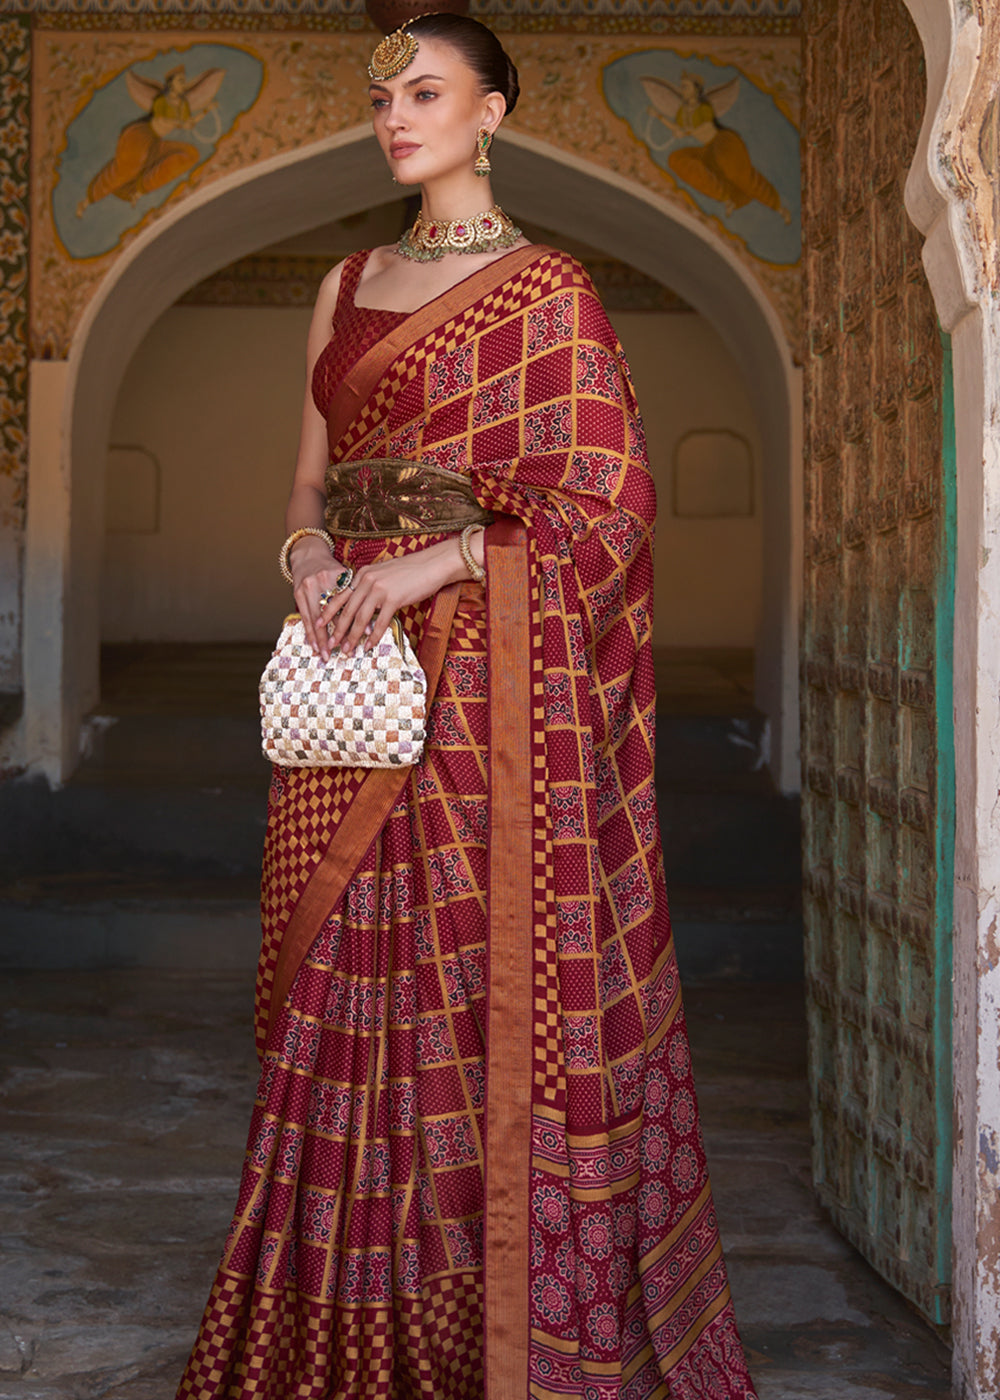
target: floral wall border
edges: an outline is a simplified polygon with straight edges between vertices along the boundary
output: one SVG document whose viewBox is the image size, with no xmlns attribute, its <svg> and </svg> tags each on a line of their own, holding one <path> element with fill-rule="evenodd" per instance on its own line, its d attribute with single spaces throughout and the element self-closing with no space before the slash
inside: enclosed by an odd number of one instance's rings
<svg viewBox="0 0 1000 1400">
<path fill-rule="evenodd" d="M 787 36 L 801 33 L 801 19 L 799 13 L 778 15 L 746 14 L 623 13 L 618 11 L 594 11 L 572 8 L 526 12 L 483 10 L 478 15 L 498 33 L 529 33 L 540 34 L 579 33 L 602 34 Z M 298 11 L 291 13 L 255 11 L 216 12 L 151 9 L 109 12 L 74 10 L 36 12 L 32 19 L 36 30 L 131 32 L 210 29 L 214 31 L 344 33 L 377 32 L 365 14 Z M 0 13 L 4 13 L 4 0 L 0 0 Z"/>
<path fill-rule="evenodd" d="M 0 280 L 0 528 L 0 692 L 16 691 L 20 685 L 20 613 L 22 544 L 27 473 L 27 410 L 29 235 L 29 152 L 31 29 L 26 15 L 0 20 Z"/>
<path fill-rule="evenodd" d="M 690 19 L 799 19 L 802 12 L 802 0 L 472 0 L 470 13 L 479 18 L 498 20 L 511 16 L 574 17 L 617 16 L 647 21 L 653 18 Z M 348 19 L 369 23 L 363 0 L 171 0 L 168 12 L 181 16 L 189 23 L 199 15 L 215 20 L 227 15 L 242 16 L 289 17 L 295 20 L 315 17 Z M 163 0 L 117 0 L 113 6 L 103 6 L 93 0 L 0 0 L 0 12 L 29 12 L 39 17 L 50 15 L 88 15 L 99 18 L 103 12 L 114 24 L 131 15 L 163 15 Z"/>
</svg>

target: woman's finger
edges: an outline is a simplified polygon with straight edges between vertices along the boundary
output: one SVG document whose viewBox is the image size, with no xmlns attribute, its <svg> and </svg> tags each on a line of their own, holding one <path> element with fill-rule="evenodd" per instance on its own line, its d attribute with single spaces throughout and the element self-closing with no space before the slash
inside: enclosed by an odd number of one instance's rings
<svg viewBox="0 0 1000 1400">
<path fill-rule="evenodd" d="M 337 621 L 337 635 L 341 649 L 347 652 L 355 650 L 364 640 L 379 605 L 376 594 L 369 588 L 359 592 L 355 600 Z"/>
<path fill-rule="evenodd" d="M 383 608 L 376 611 L 370 624 L 364 643 L 365 649 L 369 651 L 376 647 L 389 626 L 393 615 L 391 611 Z"/>
<path fill-rule="evenodd" d="M 320 648 L 315 623 L 311 612 L 309 596 L 304 584 L 294 592 L 296 607 L 302 620 L 307 642 L 314 652 L 319 652 Z"/>
<path fill-rule="evenodd" d="M 318 617 L 322 617 L 324 623 L 329 623 L 346 601 L 354 584 L 355 572 L 351 567 L 345 566 L 331 579 L 328 573 L 321 575 L 318 580 L 322 583 L 322 589 L 318 597 Z"/>
<path fill-rule="evenodd" d="M 366 607 L 370 589 L 370 577 L 359 573 L 338 598 L 335 613 L 331 620 L 331 635 L 334 645 L 344 647 L 346 639 L 360 610 Z"/>
<path fill-rule="evenodd" d="M 366 600 L 359 604 L 353 611 L 350 617 L 343 619 L 342 627 L 339 631 L 339 639 L 334 643 L 343 651 L 347 653 L 353 652 L 364 638 L 373 615 L 374 609 L 370 601 Z"/>
</svg>

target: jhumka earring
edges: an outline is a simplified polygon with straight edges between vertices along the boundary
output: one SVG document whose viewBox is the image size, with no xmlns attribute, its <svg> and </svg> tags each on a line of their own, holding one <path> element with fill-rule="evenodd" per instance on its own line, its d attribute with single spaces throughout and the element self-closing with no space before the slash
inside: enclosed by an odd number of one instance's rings
<svg viewBox="0 0 1000 1400">
<path fill-rule="evenodd" d="M 474 166 L 474 171 L 477 176 L 485 177 L 491 173 L 491 165 L 488 154 L 493 138 L 492 133 L 485 128 L 480 128 L 477 134 L 477 154 Z"/>
</svg>

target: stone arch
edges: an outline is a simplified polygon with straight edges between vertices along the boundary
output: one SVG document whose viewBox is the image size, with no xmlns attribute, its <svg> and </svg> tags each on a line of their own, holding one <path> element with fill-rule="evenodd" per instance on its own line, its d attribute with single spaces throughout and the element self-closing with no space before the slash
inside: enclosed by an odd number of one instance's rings
<svg viewBox="0 0 1000 1400">
<path fill-rule="evenodd" d="M 79 719 L 97 699 L 103 468 L 113 406 L 127 363 L 153 321 L 189 287 L 236 257 L 329 220 L 332 211 L 350 214 L 397 197 L 365 127 L 352 130 L 220 180 L 178 206 L 135 241 L 121 257 L 93 299 L 74 337 L 65 386 L 64 472 L 69 500 L 67 564 L 58 601 L 48 588 L 49 627 L 29 622 L 29 633 L 61 648 L 57 664 L 33 668 L 50 694 L 31 701 L 61 737 L 61 756 L 46 765 L 57 778 L 71 768 Z M 739 363 L 758 411 L 764 458 L 764 616 L 758 652 L 758 701 L 770 724 L 772 768 L 786 791 L 798 783 L 797 642 L 800 561 L 800 384 L 783 329 L 765 293 L 726 244 L 674 203 L 544 142 L 511 131 L 504 136 L 497 191 L 524 218 L 570 235 L 584 229 L 587 240 L 672 286 L 716 327 Z"/>
</svg>

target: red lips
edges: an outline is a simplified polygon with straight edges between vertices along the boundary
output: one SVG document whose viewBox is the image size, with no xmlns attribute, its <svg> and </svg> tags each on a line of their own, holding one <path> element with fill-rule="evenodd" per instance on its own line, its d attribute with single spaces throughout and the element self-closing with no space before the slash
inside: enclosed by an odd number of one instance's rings
<svg viewBox="0 0 1000 1400">
<path fill-rule="evenodd" d="M 390 154 L 392 158 L 399 159 L 404 157 L 416 151 L 420 148 L 418 144 L 412 143 L 395 143 L 390 146 Z"/>
</svg>

